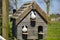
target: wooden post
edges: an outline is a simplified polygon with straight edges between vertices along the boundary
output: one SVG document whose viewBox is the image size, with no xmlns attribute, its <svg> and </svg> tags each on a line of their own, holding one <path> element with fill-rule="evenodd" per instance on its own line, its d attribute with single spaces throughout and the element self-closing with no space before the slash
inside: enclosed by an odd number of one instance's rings
<svg viewBox="0 0 60 40">
<path fill-rule="evenodd" d="M 5 39 L 8 40 L 8 35 L 9 37 L 8 33 L 9 34 L 8 30 L 9 24 L 9 0 L 2 0 L 2 14 L 3 12 L 2 17 L 2 34 Z"/>
</svg>

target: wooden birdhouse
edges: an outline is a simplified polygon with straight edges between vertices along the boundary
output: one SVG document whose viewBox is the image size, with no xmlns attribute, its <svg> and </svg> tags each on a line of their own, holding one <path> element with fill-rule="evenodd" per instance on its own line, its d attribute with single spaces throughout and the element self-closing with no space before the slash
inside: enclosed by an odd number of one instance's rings
<svg viewBox="0 0 60 40">
<path fill-rule="evenodd" d="M 34 40 L 45 39 L 47 36 L 47 26 L 49 22 L 50 19 L 47 17 L 45 13 L 39 6 L 36 2 L 27 2 L 29 3 L 25 3 L 21 6 L 19 10 L 17 10 L 17 12 L 13 14 L 12 18 L 13 20 L 13 34 L 17 39 L 18 40 L 24 39 L 25 40 Z"/>
</svg>

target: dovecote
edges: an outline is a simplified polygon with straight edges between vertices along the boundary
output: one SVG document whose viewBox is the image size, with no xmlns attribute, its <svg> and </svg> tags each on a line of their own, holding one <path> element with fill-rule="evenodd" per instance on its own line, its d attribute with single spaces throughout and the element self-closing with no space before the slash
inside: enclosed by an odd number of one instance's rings
<svg viewBox="0 0 60 40">
<path fill-rule="evenodd" d="M 17 38 L 17 40 L 25 39 L 24 40 L 39 40 L 39 39 L 45 39 L 47 35 L 47 26 L 50 21 L 50 18 L 48 16 L 46 16 L 45 12 L 40 8 L 36 2 L 34 2 L 34 5 L 33 2 L 28 2 L 28 3 L 23 4 L 23 6 L 21 6 L 19 10 L 18 9 L 16 13 L 14 13 L 14 15 L 10 18 L 15 19 L 15 21 L 13 20 L 14 22 L 13 22 L 14 26 L 13 26 L 13 32 L 15 32 L 16 33 L 16 38 Z M 24 30 L 23 27 L 25 27 Z M 22 32 L 22 30 L 25 32 Z M 34 8 L 32 6 L 34 6 Z M 23 10 L 24 8 L 25 10 Z M 19 11 L 21 11 L 19 12 Z M 17 30 L 15 31 L 15 30 Z M 33 5 L 32 4 L 33 4 Z M 23 12 L 22 12 L 23 11 Z M 15 29 L 14 29 L 15 28 Z M 27 30 L 27 31 L 26 30 Z"/>
</svg>

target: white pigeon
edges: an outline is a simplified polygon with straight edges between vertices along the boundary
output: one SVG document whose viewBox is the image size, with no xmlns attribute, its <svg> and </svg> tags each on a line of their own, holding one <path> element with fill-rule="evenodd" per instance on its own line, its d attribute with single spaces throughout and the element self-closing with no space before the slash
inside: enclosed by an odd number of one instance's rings
<svg viewBox="0 0 60 40">
<path fill-rule="evenodd" d="M 36 16 L 32 10 L 31 12 L 31 18 L 34 19 L 36 18 Z"/>
<path fill-rule="evenodd" d="M 7 40 L 5 39 L 1 36 L 0 35 L 0 40 Z"/>
<path fill-rule="evenodd" d="M 25 25 L 24 26 L 22 30 L 23 32 L 27 32 L 27 29 Z"/>
</svg>

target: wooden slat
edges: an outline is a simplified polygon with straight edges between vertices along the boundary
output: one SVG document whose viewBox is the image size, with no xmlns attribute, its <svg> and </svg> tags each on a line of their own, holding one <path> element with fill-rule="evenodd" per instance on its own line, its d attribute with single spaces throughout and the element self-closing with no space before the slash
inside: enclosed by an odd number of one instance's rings
<svg viewBox="0 0 60 40">
<path fill-rule="evenodd" d="M 44 34 L 46 33 L 40 32 L 37 34 Z"/>
<path fill-rule="evenodd" d="M 25 35 L 29 33 L 23 33 L 21 34 L 25 34 Z"/>
<path fill-rule="evenodd" d="M 30 2 L 26 3 L 23 5 L 28 5 L 32 3 Z"/>
<path fill-rule="evenodd" d="M 25 10 L 16 20 L 16 24 L 18 24 L 25 16 L 31 9 L 32 8 L 29 8 Z"/>
</svg>

